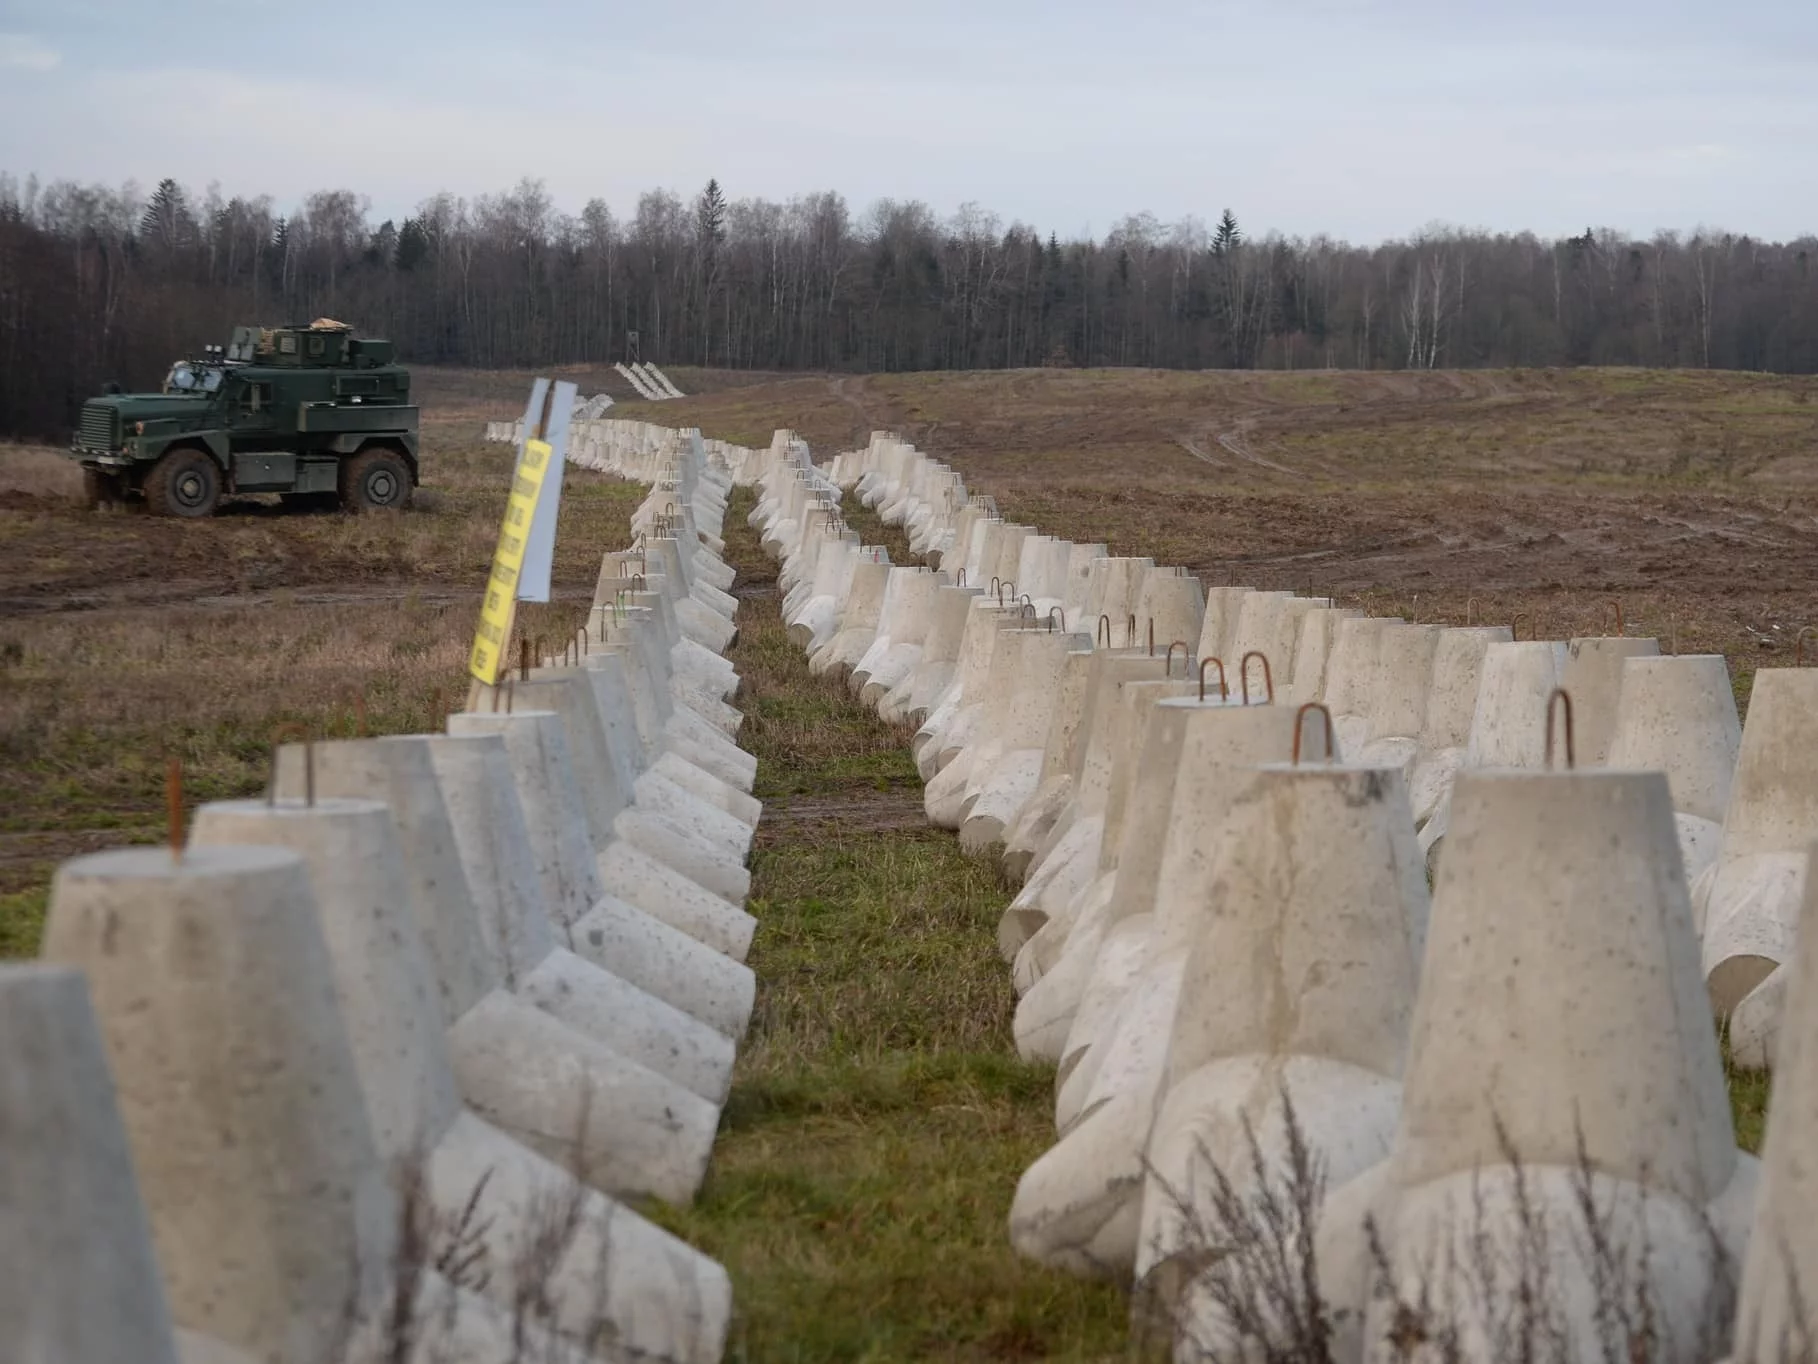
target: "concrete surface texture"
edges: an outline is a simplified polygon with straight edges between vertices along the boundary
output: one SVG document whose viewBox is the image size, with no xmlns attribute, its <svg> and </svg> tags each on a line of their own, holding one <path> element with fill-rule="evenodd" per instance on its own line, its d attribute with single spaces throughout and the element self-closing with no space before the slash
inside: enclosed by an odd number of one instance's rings
<svg viewBox="0 0 1818 1364">
<path fill-rule="evenodd" d="M 99 1364 L 128 1359 L 153 1364 L 178 1364 L 173 1328 L 101 1034 L 82 974 L 63 965 L 7 964 L 0 967 L 0 1032 L 8 1041 L 0 1066 L 0 1128 L 6 1146 L 0 1169 L 0 1325 L 8 1357 L 26 1364 Z"/>
<path fill-rule="evenodd" d="M 1717 855 L 1740 749 L 1741 725 L 1725 659 L 1718 655 L 1634 656 L 1622 661 L 1614 731 L 1606 763 L 1618 770 L 1659 770 L 1667 773 L 1687 878 L 1694 885 Z"/>
<path fill-rule="evenodd" d="M 1818 769 L 1810 760 L 1818 742 L 1818 669 L 1776 668 L 1756 672 L 1717 858 L 1694 889 L 1694 907 L 1702 932 L 1702 963 L 1713 1012 L 1728 1023 L 1732 1053 L 1742 1064 L 1773 1067 L 1784 996 L 1803 903 L 1808 848 L 1818 836 Z"/>
<path fill-rule="evenodd" d="M 1818 1343 L 1818 1329 L 1811 1316 L 1811 1285 L 1818 1282 L 1818 1224 L 1809 1213 L 1818 1202 L 1818 1054 L 1818 890 L 1807 877 L 1798 938 L 1790 973 L 1762 1159 L 1763 1170 L 1746 1264 L 1743 1271 L 1732 1358 L 1742 1364 L 1808 1357 Z"/>
<path fill-rule="evenodd" d="M 1194 1288 L 1194 1267 L 1221 1244 L 1217 1170 L 1249 1185 L 1245 1196 L 1260 1200 L 1294 1165 L 1285 1116 L 1290 1109 L 1331 1188 L 1386 1158 L 1395 1133 L 1408 1035 L 1428 917 L 1428 893 L 1404 783 L 1395 771 L 1308 765 L 1263 767 L 1230 808 L 1230 828 L 1204 909 L 1196 916 L 1168 1046 L 1165 1090 L 1148 1148 L 1135 1273 L 1179 1330 L 1206 1342 L 1229 1332 L 1215 1300 Z"/>
<path fill-rule="evenodd" d="M 1589 1179 L 1613 1261 L 1604 1271 L 1629 1284 L 1644 1276 L 1661 1311 L 1668 1358 L 1700 1359 L 1695 1318 L 1720 1269 L 1714 1255 L 1740 1255 L 1756 1178 L 1756 1162 L 1736 1151 L 1716 1037 L 1704 1015 L 1688 895 L 1677 858 L 1667 783 L 1661 773 L 1466 771 L 1457 779 L 1448 852 L 1440 865 L 1394 1148 L 1386 1162 L 1331 1192 L 1320 1230 L 1321 1285 L 1336 1306 L 1357 1312 L 1364 1329 L 1349 1351 L 1386 1359 L 1394 1299 L 1371 1298 L 1364 1217 L 1374 1217 L 1389 1261 L 1391 1289 L 1405 1301 L 1426 1301 L 1434 1320 L 1458 1332 L 1465 1359 L 1501 1358 L 1494 1302 L 1515 1286 L 1498 1283 L 1490 1304 L 1470 1290 L 1470 1273 L 1521 1264 L 1553 1286 L 1549 1306 L 1574 1358 L 1595 1358 L 1597 1294 L 1585 1247 L 1593 1243 L 1580 1198 Z M 1539 1264 L 1518 1249 L 1537 1224 L 1546 1228 Z"/>
</svg>

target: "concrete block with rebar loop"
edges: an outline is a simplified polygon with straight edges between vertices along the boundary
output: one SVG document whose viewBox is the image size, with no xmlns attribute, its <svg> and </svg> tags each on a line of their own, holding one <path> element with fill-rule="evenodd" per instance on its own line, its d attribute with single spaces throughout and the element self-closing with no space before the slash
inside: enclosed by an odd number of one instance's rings
<svg viewBox="0 0 1818 1364">
<path fill-rule="evenodd" d="M 1667 780 L 1660 772 L 1468 770 L 1457 778 L 1448 851 L 1439 868 L 1394 1149 L 1383 1164 L 1330 1192 L 1318 1237 L 1321 1287 L 1332 1306 L 1363 1326 L 1344 1357 L 1390 1358 L 1411 1304 L 1425 1332 L 1447 1333 L 1462 1360 L 1503 1359 L 1518 1302 L 1530 1301 L 1567 1359 L 1600 1359 L 1606 1314 L 1650 1302 L 1654 1359 L 1711 1359 L 1719 1342 L 1699 1339 L 1701 1312 L 1742 1252 L 1758 1169 L 1735 1145 L 1718 1041 L 1705 1016 L 1689 902 L 1677 852 Z M 1386 1259 L 1387 1293 L 1371 1290 L 1377 1263 L 1372 1234 Z"/>
</svg>

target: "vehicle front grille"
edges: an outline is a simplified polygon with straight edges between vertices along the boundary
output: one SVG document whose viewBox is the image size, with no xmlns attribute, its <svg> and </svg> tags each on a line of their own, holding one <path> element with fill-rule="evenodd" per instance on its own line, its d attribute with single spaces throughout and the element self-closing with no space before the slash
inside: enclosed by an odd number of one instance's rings
<svg viewBox="0 0 1818 1364">
<path fill-rule="evenodd" d="M 112 406 L 92 404 L 84 405 L 79 430 L 78 443 L 84 449 L 111 450 L 117 448 L 120 442 L 117 411 Z"/>
</svg>

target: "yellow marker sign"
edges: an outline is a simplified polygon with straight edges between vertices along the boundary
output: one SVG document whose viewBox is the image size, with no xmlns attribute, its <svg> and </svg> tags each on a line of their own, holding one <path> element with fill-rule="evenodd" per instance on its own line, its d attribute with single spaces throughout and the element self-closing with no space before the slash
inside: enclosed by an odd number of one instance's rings
<svg viewBox="0 0 1818 1364">
<path fill-rule="evenodd" d="M 504 657 L 512 627 L 518 583 L 530 530 L 552 455 L 552 447 L 543 441 L 529 440 L 512 483 L 470 659 L 470 674 L 484 686 L 495 686 L 508 660 Z"/>
</svg>

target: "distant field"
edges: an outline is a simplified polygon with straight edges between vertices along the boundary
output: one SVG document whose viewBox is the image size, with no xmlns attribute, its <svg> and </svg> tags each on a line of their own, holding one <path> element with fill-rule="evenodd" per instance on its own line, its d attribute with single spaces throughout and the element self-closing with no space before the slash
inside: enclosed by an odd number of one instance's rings
<svg viewBox="0 0 1818 1364">
<path fill-rule="evenodd" d="M 1619 600 L 1627 627 L 1687 651 L 1725 652 L 1741 682 L 1759 662 L 1787 661 L 1797 631 L 1818 618 L 1818 378 L 1630 370 L 1256 373 L 1059 370 L 796 378 L 624 409 L 740 442 L 765 442 L 777 424 L 797 429 L 819 454 L 865 442 L 873 429 L 894 430 L 963 471 L 972 489 L 993 494 L 1004 514 L 1060 535 L 1187 566 L 1210 581 L 1321 592 L 1425 621 L 1515 620 L 1522 633 L 1559 636 L 1605 630 Z"/>
</svg>

